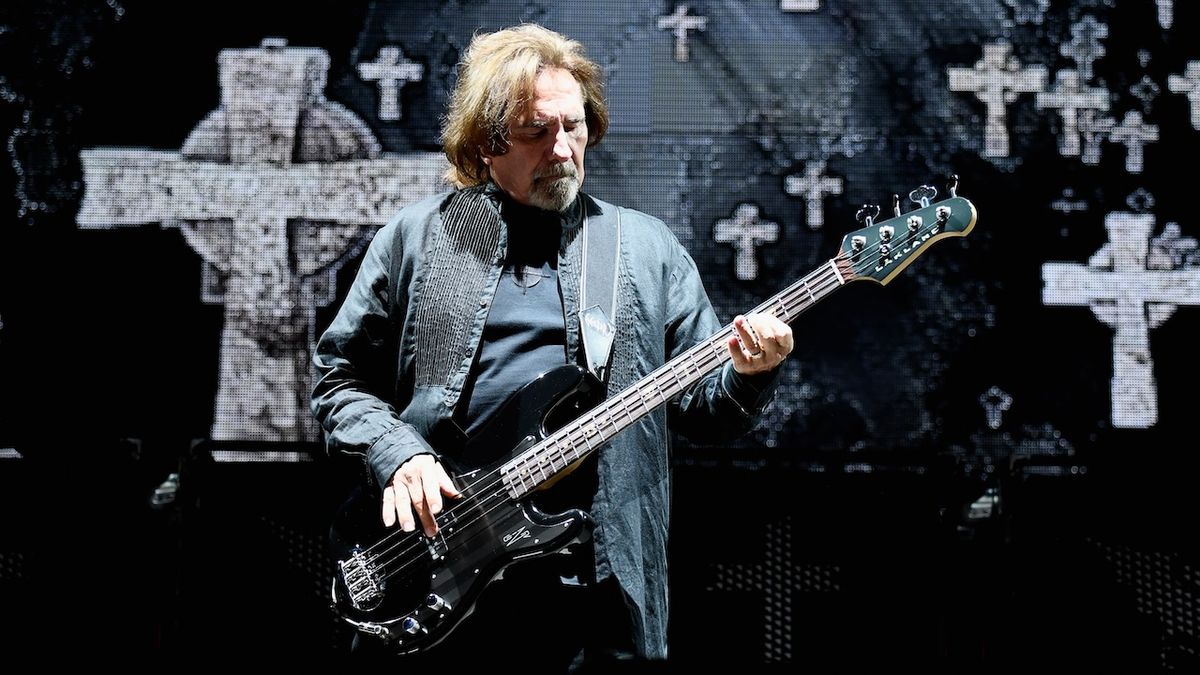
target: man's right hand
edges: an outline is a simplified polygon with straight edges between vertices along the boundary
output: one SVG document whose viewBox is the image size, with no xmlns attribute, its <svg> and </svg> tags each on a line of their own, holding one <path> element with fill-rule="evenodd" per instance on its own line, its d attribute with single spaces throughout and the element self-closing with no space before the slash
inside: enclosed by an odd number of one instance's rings
<svg viewBox="0 0 1200 675">
<path fill-rule="evenodd" d="M 390 527 L 398 522 L 405 532 L 414 532 L 417 518 L 421 523 L 425 534 L 431 538 L 437 533 L 438 527 L 434 517 L 441 512 L 443 505 L 442 496 L 456 498 L 460 496 L 441 464 L 430 454 L 421 454 L 413 457 L 402 464 L 383 491 L 382 516 L 385 527 Z"/>
</svg>

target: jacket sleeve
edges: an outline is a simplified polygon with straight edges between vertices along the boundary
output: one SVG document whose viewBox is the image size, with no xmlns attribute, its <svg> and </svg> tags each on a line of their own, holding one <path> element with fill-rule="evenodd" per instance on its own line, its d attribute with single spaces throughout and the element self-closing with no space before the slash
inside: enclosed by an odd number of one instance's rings
<svg viewBox="0 0 1200 675">
<path fill-rule="evenodd" d="M 312 411 L 326 433 L 327 446 L 330 451 L 361 455 L 365 458 L 380 486 L 386 485 L 401 464 L 416 455 L 424 453 L 436 454 L 430 445 L 412 427 L 401 420 L 388 395 L 394 389 L 403 308 L 395 306 L 390 296 L 396 292 L 396 283 L 388 277 L 393 273 L 392 258 L 396 242 L 401 235 L 397 222 L 380 229 L 370 244 L 347 296 L 331 324 L 318 341 L 313 358 L 318 377 L 311 398 Z"/>
<path fill-rule="evenodd" d="M 672 427 L 694 442 L 708 444 L 730 441 L 750 431 L 759 420 L 763 411 L 770 402 L 778 385 L 782 365 L 769 372 L 749 376 L 738 373 L 730 361 L 697 382 L 671 402 L 669 413 Z M 721 327 L 704 288 L 694 261 L 682 246 L 676 243 L 677 248 L 668 285 L 667 321 L 666 332 L 668 358 L 673 358 L 716 333 Z"/>
</svg>

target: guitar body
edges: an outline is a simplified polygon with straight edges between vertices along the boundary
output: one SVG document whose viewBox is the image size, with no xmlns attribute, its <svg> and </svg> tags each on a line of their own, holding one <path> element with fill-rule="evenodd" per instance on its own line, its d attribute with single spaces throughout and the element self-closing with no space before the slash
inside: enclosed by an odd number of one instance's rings
<svg viewBox="0 0 1200 675">
<path fill-rule="evenodd" d="M 564 366 L 545 373 L 511 396 L 484 429 L 470 439 L 454 459 L 444 458 L 461 498 L 445 500 L 436 537 L 428 538 L 420 530 L 406 534 L 397 527 L 384 528 L 381 518 L 381 496 L 378 490 L 358 489 L 335 517 L 330 536 L 333 554 L 339 565 L 332 584 L 335 609 L 359 631 L 390 643 L 400 653 L 418 652 L 437 643 L 469 614 L 484 588 L 514 562 L 555 553 L 573 543 L 589 540 L 591 521 L 587 513 L 576 508 L 553 514 L 541 512 L 530 498 L 512 499 L 499 481 L 499 468 L 602 399 L 603 387 L 585 371 L 575 366 Z"/>
</svg>

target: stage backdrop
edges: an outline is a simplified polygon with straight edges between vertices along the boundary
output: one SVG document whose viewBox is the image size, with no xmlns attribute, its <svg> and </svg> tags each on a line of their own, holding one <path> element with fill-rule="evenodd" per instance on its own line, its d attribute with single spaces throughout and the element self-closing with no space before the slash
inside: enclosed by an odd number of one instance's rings
<svg viewBox="0 0 1200 675">
<path fill-rule="evenodd" d="M 944 197 L 949 174 L 979 211 L 974 232 L 933 246 L 888 286 L 852 283 L 795 322 L 797 347 L 764 425 L 735 449 L 679 446 L 676 460 L 699 465 L 731 456 L 758 466 L 825 467 L 836 456 L 842 471 L 870 471 L 894 457 L 918 464 L 941 457 L 982 480 L 1018 457 L 1043 462 L 1047 474 L 1084 471 L 1097 462 L 1177 474 L 1194 468 L 1190 448 L 1167 440 L 1193 437 L 1200 266 L 1190 161 L 1200 149 L 1200 52 L 1195 5 L 1164 0 L 826 0 L 511 2 L 238 3 L 10 2 L 0 13 L 0 119 L 6 146 L 0 198 L 0 449 L 85 453 L 88 439 L 138 438 L 155 448 L 185 447 L 189 439 L 265 443 L 268 450 L 321 442 L 307 408 L 311 349 L 346 291 L 367 241 L 400 207 L 443 189 L 438 132 L 459 59 L 474 33 L 533 21 L 575 37 L 604 69 L 612 121 L 608 136 L 587 154 L 587 192 L 662 218 L 695 258 L 719 315 L 727 321 L 832 258 L 863 204 L 877 204 L 887 218 L 894 192 L 909 211 L 908 191 L 929 183 Z"/>
</svg>

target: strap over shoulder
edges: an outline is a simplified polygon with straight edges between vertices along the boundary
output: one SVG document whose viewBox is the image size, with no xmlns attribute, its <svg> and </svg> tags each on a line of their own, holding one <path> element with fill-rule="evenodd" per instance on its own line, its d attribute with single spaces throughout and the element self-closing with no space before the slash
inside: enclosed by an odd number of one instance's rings
<svg viewBox="0 0 1200 675">
<path fill-rule="evenodd" d="M 621 209 L 615 208 L 615 218 L 589 219 L 585 209 L 583 219 L 583 242 L 579 320 L 581 337 L 589 370 L 602 382 L 607 382 L 615 333 L 616 301 L 616 288 L 619 280 L 620 262 Z M 581 198 L 580 209 L 585 208 Z"/>
</svg>

